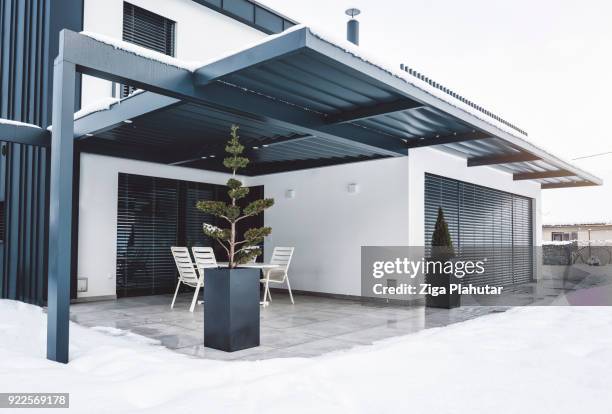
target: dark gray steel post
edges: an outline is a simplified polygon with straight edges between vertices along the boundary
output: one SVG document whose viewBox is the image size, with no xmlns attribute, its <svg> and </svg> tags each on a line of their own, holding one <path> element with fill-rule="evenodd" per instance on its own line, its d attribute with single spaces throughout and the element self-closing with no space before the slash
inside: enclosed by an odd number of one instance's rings
<svg viewBox="0 0 612 414">
<path fill-rule="evenodd" d="M 51 159 L 49 237 L 48 298 L 47 356 L 50 360 L 67 363 L 69 359 L 69 325 L 72 223 L 73 140 L 74 122 L 73 117 L 74 109 L 76 69 L 74 64 L 63 60 L 64 33 L 60 33 L 60 51 L 54 65 Z"/>
<path fill-rule="evenodd" d="M 347 40 L 352 43 L 356 45 L 359 45 L 359 21 L 355 19 L 352 19 L 347 22 Z"/>
</svg>

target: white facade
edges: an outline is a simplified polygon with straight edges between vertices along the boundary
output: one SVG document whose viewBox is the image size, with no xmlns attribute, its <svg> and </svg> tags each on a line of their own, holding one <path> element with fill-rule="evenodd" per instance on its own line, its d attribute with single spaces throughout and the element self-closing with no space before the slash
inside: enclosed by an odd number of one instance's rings
<svg viewBox="0 0 612 414">
<path fill-rule="evenodd" d="M 513 182 L 512 175 L 489 167 L 468 168 L 465 159 L 430 148 L 410 150 L 410 156 L 245 178 L 245 185 L 264 185 L 266 196 L 275 198 L 277 204 L 265 214 L 265 224 L 273 228 L 273 233 L 265 243 L 265 253 L 268 260 L 274 246 L 295 246 L 296 250 L 290 272 L 293 289 L 333 294 L 360 295 L 360 247 L 364 245 L 424 245 L 424 173 L 431 173 L 534 198 L 534 240 L 539 246 L 541 239 L 540 206 L 540 189 L 538 184 L 527 181 Z M 78 278 L 88 278 L 88 291 L 78 293 L 79 299 L 115 296 L 118 173 L 130 173 L 224 185 L 229 175 L 219 173 L 89 154 L 83 154 L 81 158 L 79 211 Z M 264 37 L 263 33 L 189 0 L 131 0 L 134 4 L 176 21 L 177 58 L 203 61 Z M 123 2 L 119 0 L 86 0 L 85 5 L 84 29 L 121 39 Z M 110 82 L 86 78 L 83 82 L 83 105 L 112 95 Z M 294 190 L 295 198 L 287 198 L 286 190 Z M 356 191 L 349 192 L 349 184 L 356 184 Z"/>
<path fill-rule="evenodd" d="M 176 58 L 187 61 L 205 61 L 219 56 L 232 50 L 240 49 L 253 42 L 263 38 L 268 35 L 251 27 L 190 0 L 129 0 L 130 3 L 170 19 L 176 22 Z M 121 40 L 123 23 L 123 0 L 85 0 L 84 9 L 83 30 L 101 34 Z M 84 76 L 82 84 L 82 105 L 86 106 L 107 97 L 112 97 L 112 83 L 101 79 Z"/>
</svg>

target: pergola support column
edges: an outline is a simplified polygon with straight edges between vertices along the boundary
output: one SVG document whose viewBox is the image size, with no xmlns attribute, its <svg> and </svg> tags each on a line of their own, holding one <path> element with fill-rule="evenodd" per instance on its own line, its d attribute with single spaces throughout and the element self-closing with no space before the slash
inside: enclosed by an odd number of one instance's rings
<svg viewBox="0 0 612 414">
<path fill-rule="evenodd" d="M 48 289 L 47 358 L 58 362 L 67 363 L 69 359 L 69 329 L 70 285 L 72 250 L 72 209 L 74 161 L 73 157 L 74 137 L 74 114 L 76 69 L 74 64 L 62 59 L 63 33 L 62 32 L 60 43 L 60 54 L 54 65 L 51 158 L 49 236 Z"/>
</svg>

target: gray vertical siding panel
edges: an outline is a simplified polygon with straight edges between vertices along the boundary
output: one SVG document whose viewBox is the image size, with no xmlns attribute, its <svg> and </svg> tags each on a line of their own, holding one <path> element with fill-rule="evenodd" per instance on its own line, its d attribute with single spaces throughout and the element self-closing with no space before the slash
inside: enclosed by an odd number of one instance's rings
<svg viewBox="0 0 612 414">
<path fill-rule="evenodd" d="M 53 61 L 58 52 L 59 31 L 64 28 L 78 31 L 82 30 L 83 0 L 0 0 L 0 117 L 47 127 L 51 120 L 51 112 Z M 0 156 L 0 199 L 5 205 L 4 223 L 5 237 L 0 243 L 0 296 L 43 305 L 46 299 L 47 279 L 48 223 L 49 149 L 6 142 L 7 153 Z M 0 144 L 4 138 L 0 136 Z"/>
</svg>

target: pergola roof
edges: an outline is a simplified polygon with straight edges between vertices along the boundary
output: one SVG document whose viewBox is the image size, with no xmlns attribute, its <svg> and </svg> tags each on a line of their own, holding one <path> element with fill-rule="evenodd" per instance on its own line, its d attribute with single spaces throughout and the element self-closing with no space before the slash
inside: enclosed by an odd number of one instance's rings
<svg viewBox="0 0 612 414">
<path fill-rule="evenodd" d="M 194 68 L 193 62 L 181 62 L 163 55 L 156 61 L 156 53 L 147 50 L 140 54 L 137 46 L 99 37 L 95 38 L 68 32 L 82 47 L 104 56 L 106 48 L 122 53 L 126 61 L 122 66 L 145 61 L 166 66 L 178 88 L 173 98 L 156 94 L 156 85 L 133 76 L 125 83 L 153 91 L 135 94 L 104 110 L 96 111 L 75 121 L 75 137 L 83 150 L 206 169 L 220 169 L 224 145 L 231 123 L 241 125 L 240 134 L 253 162 L 247 174 L 254 175 L 378 158 L 407 155 L 410 148 L 430 146 L 465 157 L 469 166 L 489 165 L 513 174 L 516 180 L 535 180 L 545 188 L 594 185 L 603 183 L 600 179 L 534 145 L 520 132 L 466 105 L 458 99 L 407 73 L 390 69 L 364 56 L 361 50 L 345 42 L 332 42 L 307 27 L 298 26 L 242 50 Z"/>
</svg>

